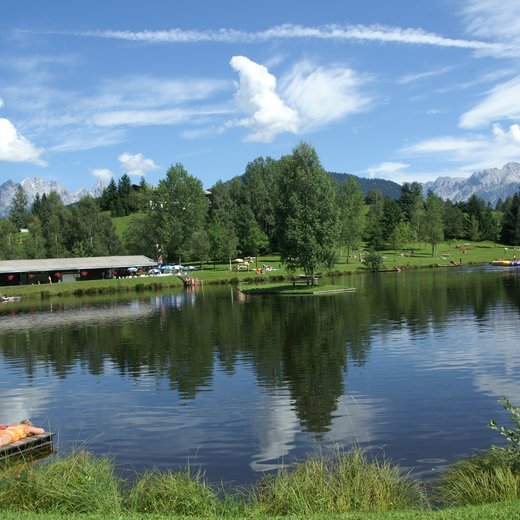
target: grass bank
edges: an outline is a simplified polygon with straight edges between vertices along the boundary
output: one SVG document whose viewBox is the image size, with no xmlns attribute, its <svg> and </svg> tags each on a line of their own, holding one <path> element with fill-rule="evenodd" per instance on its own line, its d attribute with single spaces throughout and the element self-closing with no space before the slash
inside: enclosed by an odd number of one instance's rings
<svg viewBox="0 0 520 520">
<path fill-rule="evenodd" d="M 440 488 L 459 499 L 459 506 L 433 511 L 423 484 L 404 474 L 398 466 L 388 462 L 370 459 L 358 448 L 345 453 L 337 448 L 329 458 L 320 453 L 300 463 L 263 476 L 252 489 L 231 492 L 207 484 L 202 473 L 186 470 L 162 472 L 152 469 L 130 482 L 117 478 L 112 460 L 105 457 L 97 457 L 84 451 L 76 451 L 66 455 L 54 455 L 36 464 L 27 462 L 0 464 L 0 517 L 4 520 L 31 518 L 45 520 L 76 518 L 81 519 L 183 518 L 260 519 L 286 518 L 303 519 L 412 519 L 519 518 L 520 504 L 520 472 L 517 465 L 519 454 L 500 449 L 498 461 L 495 449 L 470 461 L 471 471 L 467 471 L 466 461 L 460 462 L 464 467 L 463 476 L 458 470 L 441 479 Z M 517 487 L 502 489 L 495 482 L 504 480 L 496 471 L 496 467 L 512 469 Z M 469 485 L 475 492 L 472 499 L 458 493 L 458 489 Z M 478 502 L 467 505 L 468 500 Z"/>
<path fill-rule="evenodd" d="M 228 515 L 220 516 L 188 516 L 173 514 L 156 514 L 150 513 L 146 514 L 125 512 L 124 514 L 102 514 L 88 513 L 82 514 L 70 513 L 66 514 L 54 513 L 34 513 L 11 511 L 2 511 L 2 520 L 144 520 L 185 520 L 189 518 L 195 520 L 218 518 L 222 520 L 233 520 L 237 519 L 252 520 L 273 520 L 277 519 L 292 520 L 485 520 L 513 520 L 519 518 L 520 500 L 485 505 L 454 508 L 438 511 L 408 511 L 377 513 L 356 513 L 297 515 L 282 516 L 275 517 L 263 514 L 256 514 L 253 518 L 241 515 L 233 516 Z"/>
<path fill-rule="evenodd" d="M 466 243 L 444 242 L 437 247 L 436 252 L 432 257 L 431 247 L 425 244 L 408 245 L 400 251 L 382 250 L 383 262 L 382 269 L 393 269 L 397 266 L 403 270 L 421 268 L 443 268 L 462 261 L 462 265 L 488 264 L 493 259 L 512 259 L 513 255 L 520 257 L 519 251 L 489 242 L 481 242 L 473 244 Z M 37 285 L 2 287 L 0 291 L 7 296 L 19 296 L 25 300 L 134 293 L 182 288 L 182 281 L 177 276 L 141 276 L 107 280 L 85 281 L 73 283 L 61 283 Z M 286 281 L 290 280 L 291 274 L 287 272 L 277 255 L 261 256 L 253 262 L 249 270 L 236 270 L 236 264 L 223 263 L 195 264 L 200 267 L 191 274 L 206 284 L 245 284 L 256 285 Z M 320 273 L 324 276 L 345 275 L 368 272 L 361 260 L 362 253 L 358 250 L 348 261 L 342 256 L 331 271 Z M 255 269 L 268 265 L 270 269 L 258 274 Z"/>
</svg>

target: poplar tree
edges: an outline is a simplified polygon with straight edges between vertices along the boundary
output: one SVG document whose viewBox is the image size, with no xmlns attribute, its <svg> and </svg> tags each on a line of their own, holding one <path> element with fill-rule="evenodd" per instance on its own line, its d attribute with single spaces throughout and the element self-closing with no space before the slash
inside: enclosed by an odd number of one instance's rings
<svg viewBox="0 0 520 520">
<path fill-rule="evenodd" d="M 336 185 L 334 179 L 321 166 L 317 153 L 311 146 L 305 143 L 301 143 L 293 149 L 292 155 L 283 157 L 280 161 L 279 196 L 276 219 L 281 260 L 286 264 L 288 270 L 293 272 L 301 268 L 310 279 L 312 284 L 315 280 L 314 274 L 320 269 L 329 269 L 334 266 L 339 235 L 339 215 Z"/>
</svg>

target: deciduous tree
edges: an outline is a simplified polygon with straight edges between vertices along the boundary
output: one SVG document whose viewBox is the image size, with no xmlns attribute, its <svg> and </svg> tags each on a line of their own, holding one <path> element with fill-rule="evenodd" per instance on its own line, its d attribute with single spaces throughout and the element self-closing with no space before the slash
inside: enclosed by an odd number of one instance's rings
<svg viewBox="0 0 520 520">
<path fill-rule="evenodd" d="M 321 268 L 332 268 L 336 259 L 336 251 L 339 235 L 339 215 L 337 193 L 334 179 L 321 166 L 317 153 L 311 146 L 305 143 L 301 143 L 294 148 L 292 155 L 283 157 L 280 161 L 279 196 L 277 211 L 277 226 L 281 259 L 291 272 L 300 268 L 314 281 L 314 274 Z"/>
</svg>

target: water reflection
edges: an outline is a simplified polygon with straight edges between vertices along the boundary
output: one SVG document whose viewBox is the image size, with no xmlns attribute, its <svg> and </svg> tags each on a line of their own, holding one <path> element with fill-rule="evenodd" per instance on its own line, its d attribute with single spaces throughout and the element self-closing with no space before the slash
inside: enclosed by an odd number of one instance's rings
<svg viewBox="0 0 520 520">
<path fill-rule="evenodd" d="M 503 394 L 520 403 L 520 352 L 515 335 L 520 303 L 519 278 L 500 271 L 459 269 L 352 277 L 342 282 L 357 288 L 356 293 L 310 298 L 244 297 L 228 287 L 145 296 L 130 301 L 72 302 L 40 308 L 14 307 L 0 315 L 0 423 L 30 416 L 37 422 L 51 423 L 64 447 L 83 438 L 96 452 L 116 454 L 119 462 L 137 468 L 199 466 L 215 479 L 248 481 L 255 472 L 271 470 L 320 446 L 337 443 L 345 445 L 359 444 L 385 453 L 419 472 L 430 471 L 433 458 L 445 461 L 498 441 L 485 427 L 490 418 L 506 418 L 495 400 Z"/>
</svg>

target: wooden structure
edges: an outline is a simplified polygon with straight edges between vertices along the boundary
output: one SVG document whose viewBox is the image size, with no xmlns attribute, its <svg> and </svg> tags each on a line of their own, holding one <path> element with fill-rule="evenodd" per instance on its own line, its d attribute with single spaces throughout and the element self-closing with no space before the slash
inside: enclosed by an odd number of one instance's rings
<svg viewBox="0 0 520 520">
<path fill-rule="evenodd" d="M 32 458 L 36 458 L 47 455 L 53 452 L 53 441 L 54 433 L 46 432 L 40 435 L 34 435 L 28 436 L 16 442 L 0 447 L 0 461 L 16 457 Z"/>
</svg>

